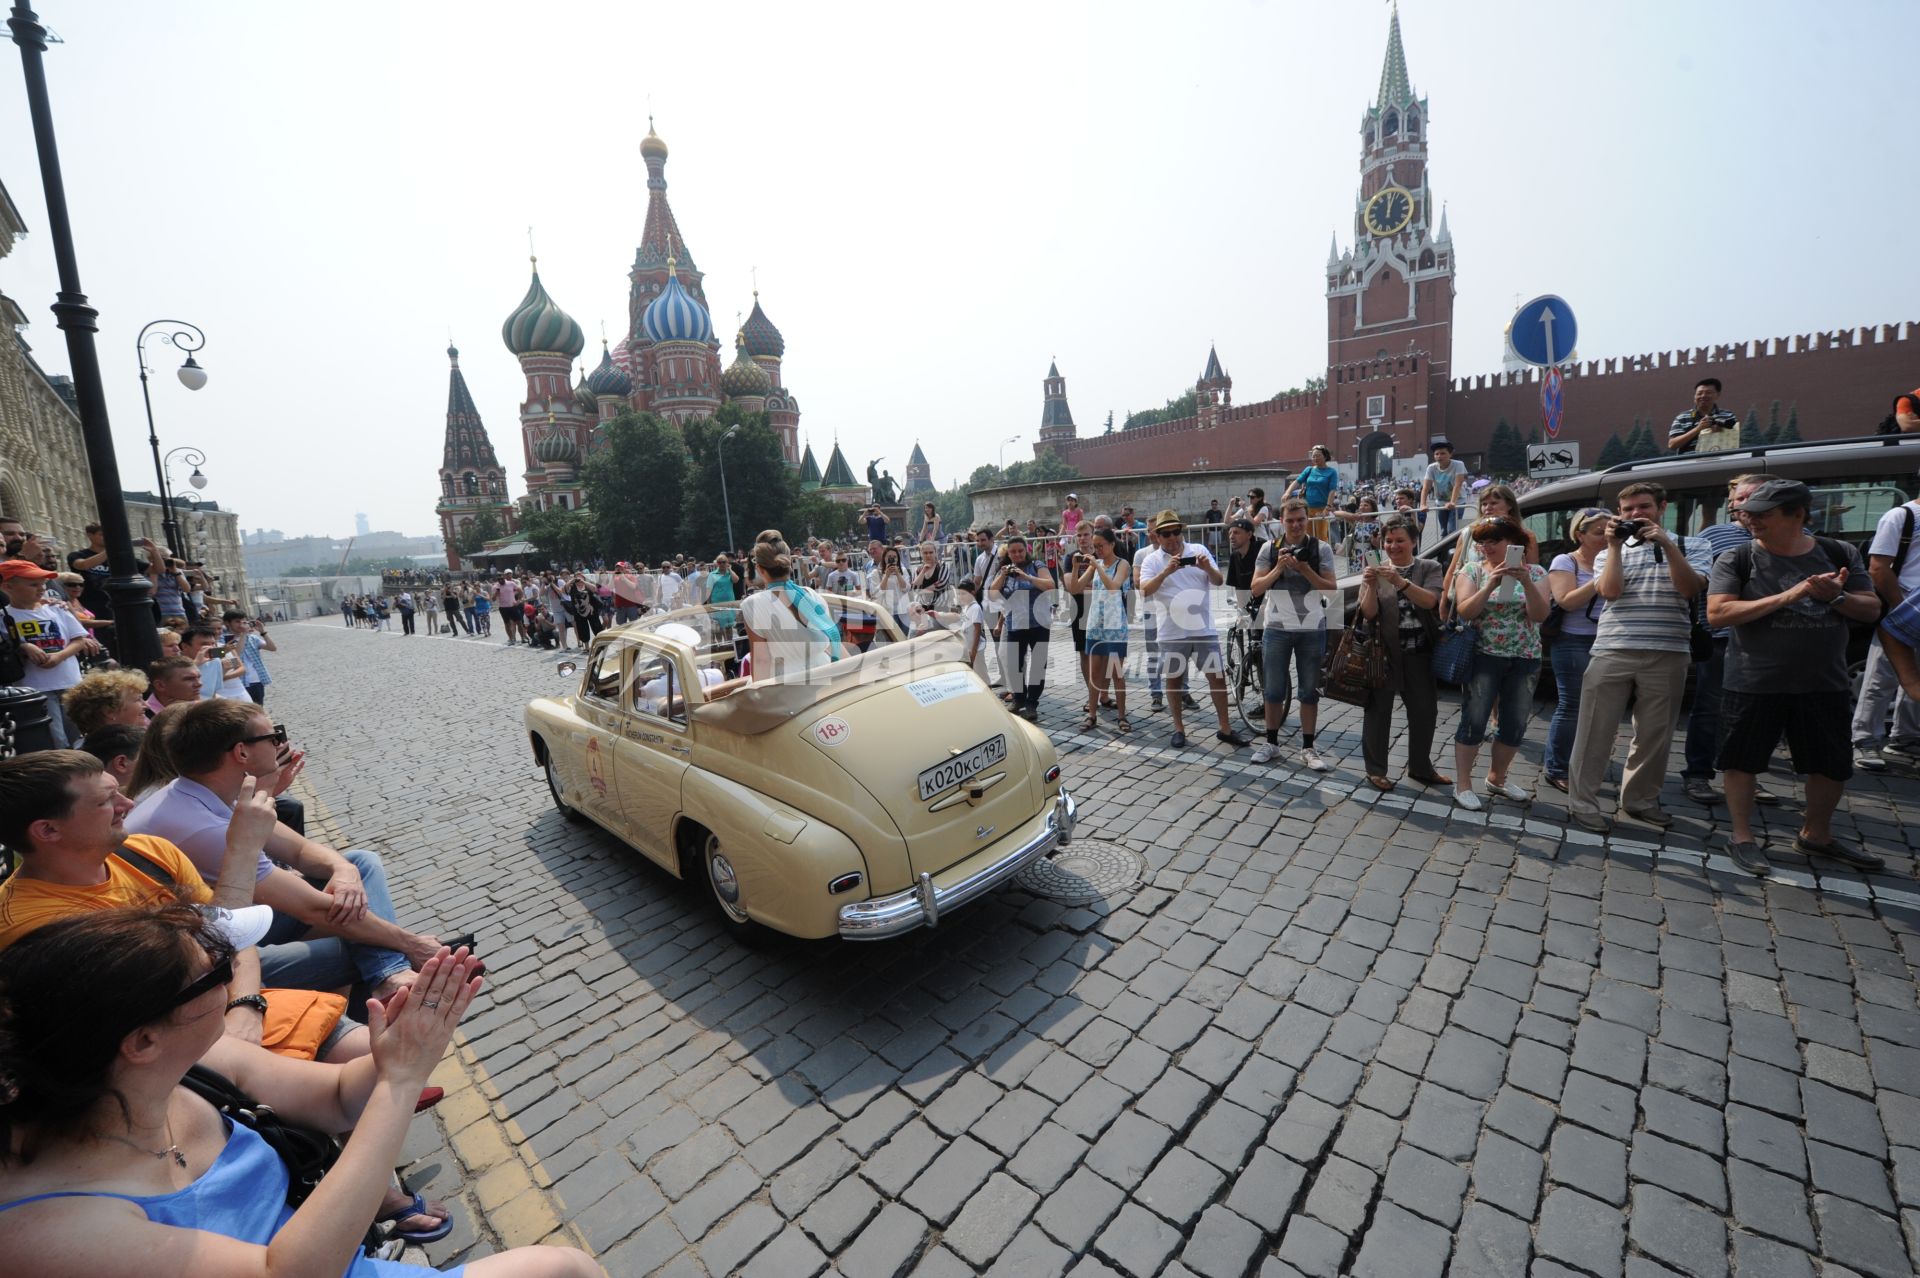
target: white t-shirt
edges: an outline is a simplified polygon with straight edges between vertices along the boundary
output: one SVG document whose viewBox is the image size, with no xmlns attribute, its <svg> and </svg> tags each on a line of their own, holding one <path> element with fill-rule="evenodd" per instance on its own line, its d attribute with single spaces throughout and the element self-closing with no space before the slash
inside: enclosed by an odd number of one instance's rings
<svg viewBox="0 0 1920 1278">
<path fill-rule="evenodd" d="M 1194 564 L 1176 569 L 1149 598 L 1142 589 L 1142 597 L 1153 608 L 1157 619 L 1157 636 L 1160 641 L 1218 636 L 1212 613 L 1211 584 L 1205 566 L 1218 566 L 1204 545 L 1189 540 L 1184 542 L 1178 557 L 1196 559 Z M 1137 560 L 1138 578 L 1143 585 L 1156 578 L 1167 565 L 1170 557 L 1163 548 L 1156 547 L 1142 553 Z"/>
<path fill-rule="evenodd" d="M 668 677 L 663 674 L 644 683 L 636 692 L 633 703 L 635 707 L 648 713 L 665 714 L 669 708 L 662 704 L 667 694 Z M 716 667 L 707 666 L 698 668 L 702 688 L 715 686 L 724 680 L 724 673 Z"/>
<path fill-rule="evenodd" d="M 755 680 L 767 680 L 831 662 L 831 649 L 799 617 L 776 588 L 750 594 L 741 604 L 741 618 L 750 631 L 764 639 L 768 668 L 761 668 L 760 659 L 756 656 L 751 674 Z"/>
<path fill-rule="evenodd" d="M 663 610 L 671 610 L 680 606 L 684 580 L 677 572 L 667 572 L 660 576 L 658 586 L 659 607 Z"/>
<path fill-rule="evenodd" d="M 62 608 L 47 606 L 26 610 L 8 606 L 6 612 L 12 623 L 14 632 L 22 642 L 48 654 L 57 652 L 73 639 L 87 636 L 87 631 L 73 614 Z M 21 658 L 26 667 L 19 686 L 45 691 L 61 691 L 76 685 L 82 678 L 78 656 L 70 655 L 53 666 L 43 667 Z"/>
<path fill-rule="evenodd" d="M 1869 556 L 1883 556 L 1891 560 L 1898 556 L 1900 542 L 1909 518 L 1914 521 L 1914 537 L 1908 547 L 1907 556 L 1898 573 L 1897 582 L 1909 595 L 1920 589 L 1920 503 L 1907 502 L 1890 510 L 1881 516 L 1868 549 Z"/>
</svg>

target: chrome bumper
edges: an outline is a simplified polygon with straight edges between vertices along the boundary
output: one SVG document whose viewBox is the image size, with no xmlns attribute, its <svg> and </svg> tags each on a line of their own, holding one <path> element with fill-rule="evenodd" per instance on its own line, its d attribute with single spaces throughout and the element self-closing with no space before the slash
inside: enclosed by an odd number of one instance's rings
<svg viewBox="0 0 1920 1278">
<path fill-rule="evenodd" d="M 970 873 L 948 887 L 936 884 L 931 873 L 922 873 L 914 887 L 893 894 L 843 906 L 838 913 L 838 932 L 842 938 L 852 940 L 884 939 L 924 926 L 936 926 L 942 914 L 982 895 L 1010 879 L 1028 864 L 1070 841 L 1078 806 L 1064 786 L 1060 791 L 1040 833 L 993 862 Z"/>
</svg>

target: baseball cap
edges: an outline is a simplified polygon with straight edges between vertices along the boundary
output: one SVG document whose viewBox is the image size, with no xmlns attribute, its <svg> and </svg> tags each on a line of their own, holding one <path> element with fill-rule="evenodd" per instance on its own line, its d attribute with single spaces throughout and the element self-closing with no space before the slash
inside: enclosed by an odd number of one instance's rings
<svg viewBox="0 0 1920 1278">
<path fill-rule="evenodd" d="M 267 933 L 273 921 L 273 909 L 269 906 L 255 904 L 233 910 L 217 907 L 204 907 L 202 911 L 213 928 L 237 951 L 257 945 Z"/>
<path fill-rule="evenodd" d="M 1070 492 L 1065 495 L 1069 499 L 1078 500 L 1077 493 Z"/>
<path fill-rule="evenodd" d="M 1251 520 L 1244 518 L 1237 518 L 1229 522 L 1228 527 L 1231 529 L 1238 529 L 1243 531 L 1252 532 L 1256 530 L 1256 526 Z"/>
<path fill-rule="evenodd" d="M 22 578 L 32 580 L 44 580 L 54 578 L 57 574 L 26 560 L 16 559 L 0 560 L 0 580 L 8 580 Z"/>
<path fill-rule="evenodd" d="M 1755 513 L 1770 511 L 1785 505 L 1806 507 L 1811 505 L 1811 492 L 1808 486 L 1800 481 L 1788 479 L 1771 479 L 1760 485 L 1740 504 L 1739 509 L 1744 512 Z"/>
<path fill-rule="evenodd" d="M 1176 531 L 1184 529 L 1184 520 L 1177 512 L 1171 509 L 1164 509 L 1154 515 L 1149 525 L 1153 532 Z"/>
</svg>

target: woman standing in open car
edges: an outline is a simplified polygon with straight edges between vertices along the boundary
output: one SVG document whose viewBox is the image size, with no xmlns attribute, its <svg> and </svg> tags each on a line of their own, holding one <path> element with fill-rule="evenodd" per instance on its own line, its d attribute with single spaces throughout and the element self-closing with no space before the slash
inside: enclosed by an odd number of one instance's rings
<svg viewBox="0 0 1920 1278">
<path fill-rule="evenodd" d="M 420 1093 L 480 984 L 467 951 L 442 952 L 423 966 L 417 983 L 368 1006 L 372 1055 L 338 1066 L 284 1058 L 223 1035 L 233 952 L 229 939 L 192 906 L 168 905 L 85 914 L 40 928 L 0 955 L 0 1250 L 10 1273 L 115 1278 L 130 1272 L 244 1278 L 285 1273 L 341 1274 L 348 1278 L 422 1278 L 443 1271 L 366 1257 L 360 1245 L 381 1201 Z M 182 1082 L 196 1063 L 218 1071 L 285 1121 L 323 1132 L 353 1131 L 336 1161 L 296 1208 L 288 1205 L 289 1167 L 251 1125 L 226 1117 Z M 605 1278 L 597 1263 L 571 1249 L 537 1247 L 509 1250 L 444 1272 L 472 1278 Z"/>
</svg>

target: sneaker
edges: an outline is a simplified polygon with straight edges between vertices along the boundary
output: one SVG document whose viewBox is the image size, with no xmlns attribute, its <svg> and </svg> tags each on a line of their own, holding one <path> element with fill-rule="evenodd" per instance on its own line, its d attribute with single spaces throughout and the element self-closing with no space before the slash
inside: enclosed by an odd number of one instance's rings
<svg viewBox="0 0 1920 1278">
<path fill-rule="evenodd" d="M 1703 777 L 1686 777 L 1683 782 L 1684 792 L 1690 800 L 1705 805 L 1711 805 L 1720 802 L 1723 796 L 1713 788 L 1709 780 Z"/>
<path fill-rule="evenodd" d="M 1316 772 L 1325 772 L 1330 770 L 1329 766 L 1313 747 L 1308 747 L 1302 750 L 1302 761 L 1305 767 Z"/>
<path fill-rule="evenodd" d="M 1883 755 L 1890 754 L 1909 761 L 1920 761 L 1920 741 L 1898 740 L 1888 742 L 1880 748 Z"/>
<path fill-rule="evenodd" d="M 1856 769 L 1878 772 L 1885 771 L 1888 765 L 1880 750 L 1870 746 L 1855 747 L 1853 754 L 1853 763 Z"/>
<path fill-rule="evenodd" d="M 1884 861 L 1880 856 L 1855 848 L 1831 839 L 1822 845 L 1797 835 L 1792 846 L 1796 851 L 1810 857 L 1822 857 L 1838 861 L 1850 868 L 1872 873 L 1884 868 Z"/>
<path fill-rule="evenodd" d="M 1770 873 L 1770 865 L 1763 850 L 1757 843 L 1750 841 L 1729 841 L 1729 853 L 1733 861 L 1742 869 L 1754 875 L 1764 877 Z"/>
<path fill-rule="evenodd" d="M 1482 810 L 1485 806 L 1480 797 L 1469 790 L 1456 790 L 1454 794 L 1454 801 L 1457 806 L 1465 810 L 1477 812 Z"/>
<path fill-rule="evenodd" d="M 1198 703 L 1191 693 L 1182 692 L 1182 705 L 1184 709 L 1192 710 L 1196 710 L 1200 708 Z"/>
<path fill-rule="evenodd" d="M 1276 755 L 1276 749 L 1274 744 L 1262 741 L 1255 745 L 1251 757 L 1252 762 L 1259 764 L 1270 763 Z"/>
<path fill-rule="evenodd" d="M 1159 712 L 1165 709 L 1163 696 L 1158 694 L 1153 694 L 1150 700 L 1150 712 Z"/>
<path fill-rule="evenodd" d="M 1646 807 L 1625 809 L 1624 814 L 1631 819 L 1644 823 L 1664 828 L 1672 825 L 1673 817 L 1658 806 L 1654 805 Z"/>
<path fill-rule="evenodd" d="M 1581 810 L 1572 810 L 1569 814 L 1574 823 L 1591 832 L 1598 833 L 1606 833 L 1610 828 L 1611 823 L 1605 815 L 1597 812 Z"/>
<path fill-rule="evenodd" d="M 1507 799 L 1519 803 L 1529 803 L 1533 797 L 1532 793 L 1510 782 L 1496 784 L 1489 779 L 1484 788 L 1488 796 Z"/>
</svg>

